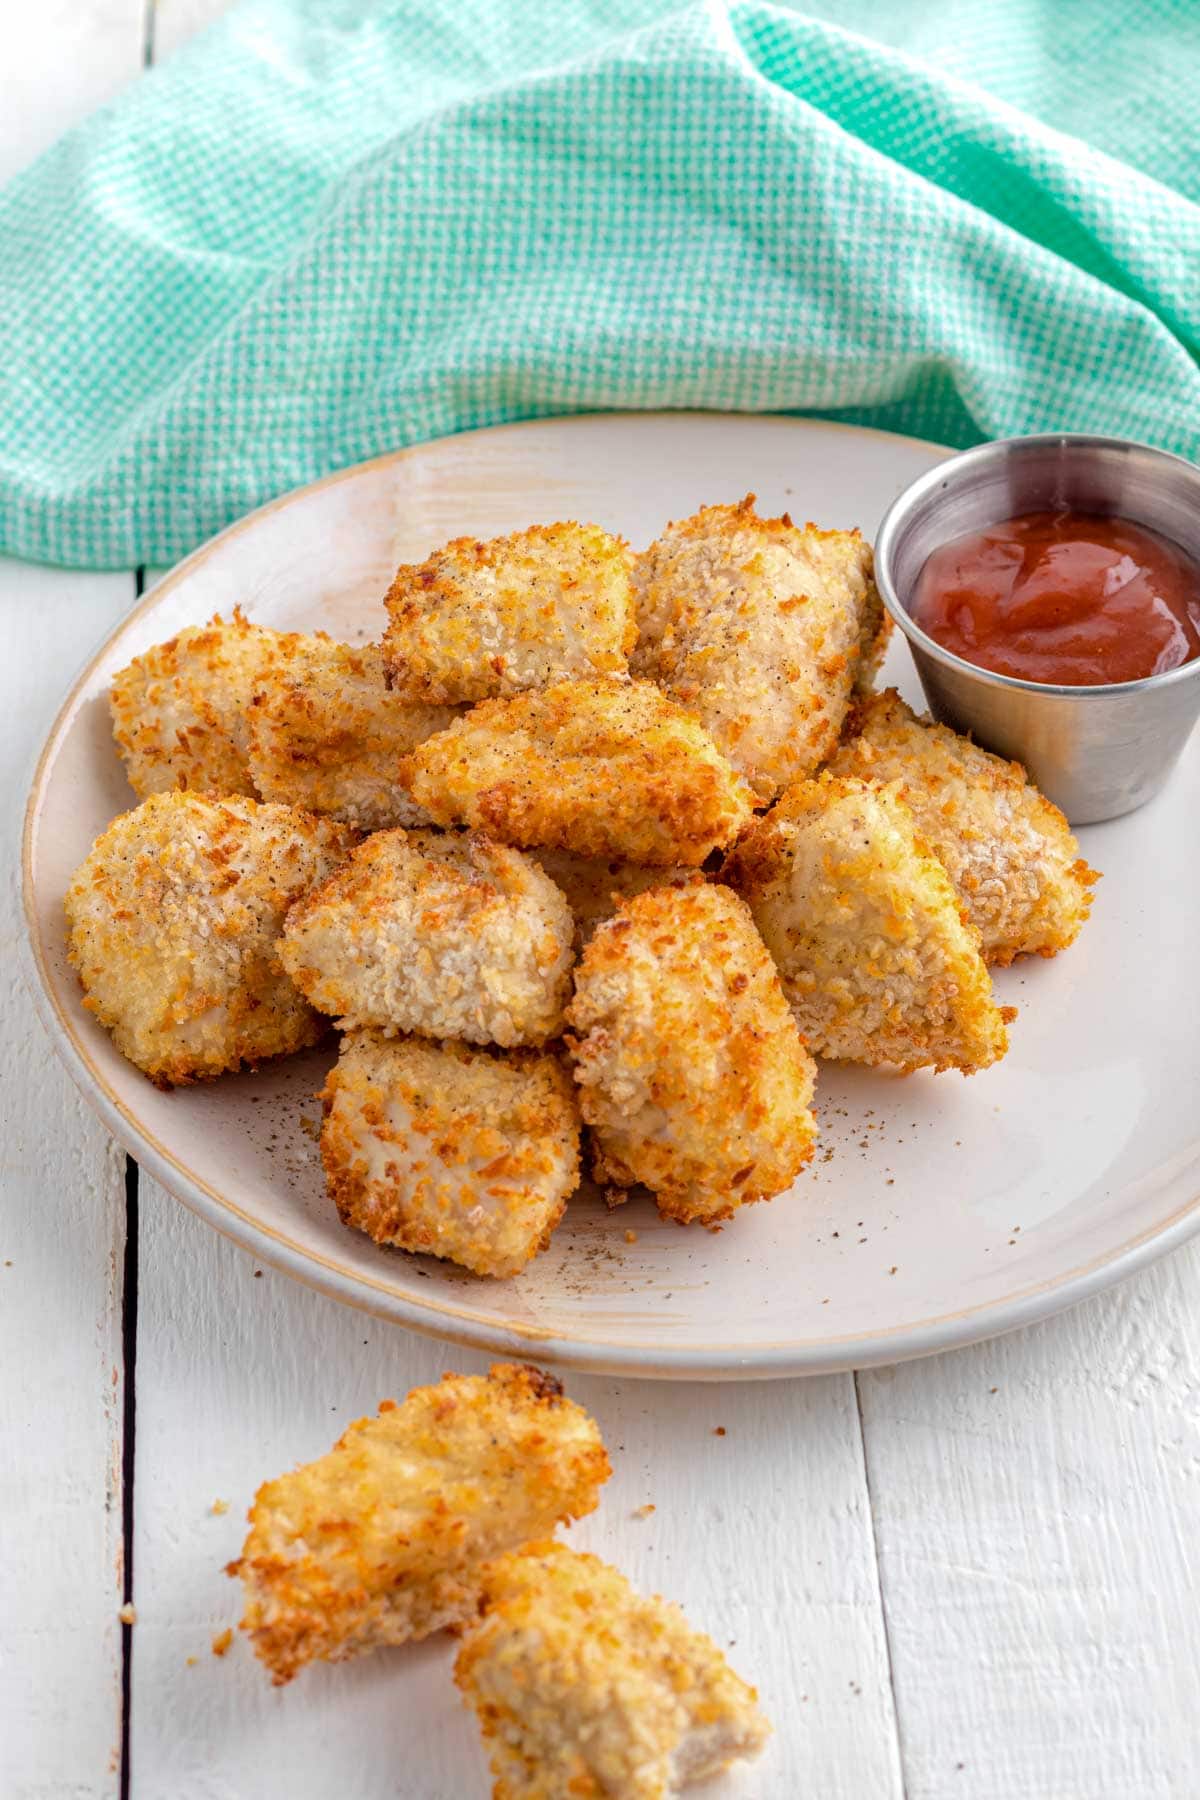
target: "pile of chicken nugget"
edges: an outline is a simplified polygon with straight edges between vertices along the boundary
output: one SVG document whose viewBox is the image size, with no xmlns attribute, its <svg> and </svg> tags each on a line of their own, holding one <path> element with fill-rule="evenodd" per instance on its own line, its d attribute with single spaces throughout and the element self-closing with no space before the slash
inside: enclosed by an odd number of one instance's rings
<svg viewBox="0 0 1200 1800">
<path fill-rule="evenodd" d="M 336 1024 L 341 1050 L 324 1090 L 321 1153 L 329 1192 L 343 1221 L 381 1243 L 449 1259 L 482 1276 L 511 1277 L 547 1244 L 587 1166 L 613 1198 L 641 1183 L 671 1219 L 712 1225 L 788 1189 L 814 1150 L 817 1057 L 898 1069 L 981 1070 L 1005 1054 L 1012 1015 L 994 997 L 989 966 L 1070 946 L 1088 915 L 1093 880 L 1063 819 L 1020 770 L 872 688 L 887 630 L 862 537 L 758 516 L 752 496 L 672 524 L 640 555 L 598 526 L 561 522 L 485 542 L 459 538 L 395 574 L 381 641 L 365 647 L 218 618 L 139 655 L 112 683 L 115 738 L 140 805 L 112 821 L 74 877 L 67 896 L 71 954 L 91 1009 L 124 1054 L 162 1086 L 207 1079 L 314 1045 Z"/>
</svg>

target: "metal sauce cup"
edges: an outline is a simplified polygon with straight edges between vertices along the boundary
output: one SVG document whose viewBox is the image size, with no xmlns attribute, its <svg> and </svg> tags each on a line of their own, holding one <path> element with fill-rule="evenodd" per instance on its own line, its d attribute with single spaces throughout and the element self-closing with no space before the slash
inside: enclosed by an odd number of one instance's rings
<svg viewBox="0 0 1200 1800">
<path fill-rule="evenodd" d="M 920 628 L 907 611 L 926 558 L 947 541 L 1021 514 L 1062 509 L 1124 518 L 1162 533 L 1200 564 L 1200 467 L 1167 452 L 1121 439 L 1072 434 L 1031 436 L 992 442 L 954 456 L 919 478 L 898 497 L 882 520 L 875 546 L 875 572 L 881 598 L 909 643 L 933 716 L 992 750 L 1024 764 L 1032 780 L 1076 825 L 1110 819 L 1135 809 L 1157 793 L 1182 751 L 1200 710 L 1200 658 L 1158 675 L 1120 684 L 1069 686 L 1034 683 L 977 667 L 945 649 Z"/>
</svg>

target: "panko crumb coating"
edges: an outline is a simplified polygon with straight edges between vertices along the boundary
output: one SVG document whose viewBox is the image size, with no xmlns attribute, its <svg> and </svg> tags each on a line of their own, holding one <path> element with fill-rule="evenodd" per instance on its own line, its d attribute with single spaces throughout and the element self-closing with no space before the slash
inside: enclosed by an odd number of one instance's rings
<svg viewBox="0 0 1200 1800">
<path fill-rule="evenodd" d="M 145 651 L 114 677 L 109 698 L 114 735 L 131 787 L 139 798 L 176 788 L 253 796 L 255 789 L 248 765 L 250 700 L 276 649 L 281 634 L 251 624 L 237 608 L 228 623 L 218 614 L 205 626 L 186 628 L 169 640 Z"/>
<path fill-rule="evenodd" d="M 634 580 L 640 630 L 632 670 L 655 681 L 700 719 L 731 763 L 749 782 L 760 805 L 770 801 L 790 782 L 813 771 L 834 749 L 857 679 L 868 683 L 882 642 L 884 615 L 873 579 L 871 550 L 858 533 L 796 527 L 789 516 L 760 519 L 751 493 L 740 504 L 712 506 L 673 524 L 635 562 Z"/>
<path fill-rule="evenodd" d="M 260 803 L 244 796 L 222 797 L 176 791 L 153 795 L 109 825 L 73 877 L 65 899 L 71 956 L 85 991 L 85 1005 L 110 1032 L 120 1052 L 163 1087 L 204 1079 L 314 1045 L 328 1029 L 293 984 L 279 959 L 279 939 L 287 909 L 334 870 L 357 840 L 350 828 L 280 805 Z"/>
<path fill-rule="evenodd" d="M 483 541 L 460 537 L 434 552 L 423 564 L 400 566 L 385 600 L 390 621 L 382 643 L 392 686 L 410 700 L 438 704 L 476 701 L 538 687 L 569 676 L 624 676 L 637 633 L 630 580 L 631 555 L 625 543 L 594 525 L 561 522 Z"/>
<path fill-rule="evenodd" d="M 250 1527 L 241 1558 L 228 1569 L 242 1578 L 246 1610 L 241 1625 L 278 1686 L 312 1661 L 341 1661 L 378 1647 L 403 1643 L 461 1622 L 477 1611 L 482 1564 L 595 1509 L 600 1487 L 612 1472 L 597 1427 L 588 1414 L 565 1397 L 559 1381 L 531 1367 L 495 1363 L 487 1377 L 446 1374 L 438 1384 L 413 1389 L 402 1403 L 382 1401 L 378 1417 L 358 1419 L 325 1456 L 260 1486 L 249 1514 Z"/>
<path fill-rule="evenodd" d="M 468 1632 L 455 1662 L 455 1679 L 476 1712 L 495 1779 L 493 1800 L 669 1800 L 691 1783 L 713 1777 L 735 1760 L 759 1756 L 772 1730 L 752 1687 L 739 1677 L 710 1638 L 691 1627 L 677 1606 L 637 1593 L 623 1575 L 597 1558 L 548 1540 L 496 1559 L 483 1574 L 482 1621 Z"/>
<path fill-rule="evenodd" d="M 862 701 L 851 723 L 856 734 L 842 745 L 829 766 L 834 774 L 899 785 L 897 789 L 913 813 L 919 833 L 945 867 L 981 937 L 985 961 L 1004 966 L 1021 954 L 1036 953 L 1049 957 L 1073 944 L 1089 914 L 1096 874 L 1079 855 L 1078 846 L 1062 813 L 1035 788 L 1019 763 L 1003 760 L 944 726 L 914 714 L 893 689 Z"/>
<path fill-rule="evenodd" d="M 368 837 L 335 874 L 289 913 L 281 949 L 282 959 L 294 982 L 316 1008 L 337 1018 L 341 1029 L 364 1027 L 501 1045 L 540 1044 L 561 1032 L 573 958 L 574 920 L 562 892 L 529 856 L 479 835 L 395 830 Z"/>
<path fill-rule="evenodd" d="M 614 918 L 596 928 L 578 967 L 568 1037 L 584 1120 L 593 1132 L 596 1180 L 622 1187 L 641 1182 L 654 1192 L 661 1212 L 682 1222 L 725 1220 L 742 1204 L 769 1198 L 787 1187 L 812 1154 L 816 1129 L 810 1106 L 816 1070 L 789 1010 L 778 976 L 745 904 L 726 888 L 696 880 L 688 886 L 651 889 L 621 904 Z"/>
<path fill-rule="evenodd" d="M 577 945 L 581 947 L 588 942 L 597 925 L 613 916 L 620 902 L 653 887 L 691 880 L 696 871 L 681 865 L 673 868 L 627 863 L 615 858 L 584 857 L 562 849 L 538 848 L 529 853 L 564 894 L 575 920 Z"/>
<path fill-rule="evenodd" d="M 398 779 L 400 759 L 433 732 L 443 729 L 455 716 L 454 709 L 408 703 L 385 686 L 382 650 L 376 645 L 354 647 L 322 635 L 280 634 L 275 652 L 255 684 L 248 716 L 248 770 L 261 798 L 281 801 L 340 819 L 368 831 L 429 823 Z"/>
<path fill-rule="evenodd" d="M 729 844 L 752 814 L 750 793 L 701 725 L 649 682 L 581 681 L 559 682 L 543 690 L 484 702 L 446 730 L 424 741 L 406 761 L 401 773 L 418 801 L 440 825 L 465 824 L 520 847 L 553 846 L 583 855 L 660 866 L 699 866 L 713 849 Z"/>
<path fill-rule="evenodd" d="M 328 1187 L 343 1222 L 382 1243 L 451 1260 L 482 1276 L 513 1276 L 546 1245 L 579 1181 L 579 1111 L 570 1076 L 554 1054 L 515 1050 L 503 1056 L 457 1043 L 389 1038 L 366 1030 L 347 1034 L 321 1097 L 325 1106 L 320 1149 Z"/>
<path fill-rule="evenodd" d="M 994 999 L 977 932 L 969 923 L 945 870 L 918 836 L 912 814 L 894 789 L 824 775 L 791 786 L 776 807 L 741 840 L 723 867 L 722 878 L 744 896 L 780 972 L 784 989 L 806 1042 L 818 1055 L 909 1070 L 927 1066 L 970 1073 L 998 1060 L 1008 1048 L 1005 1020 Z"/>
</svg>

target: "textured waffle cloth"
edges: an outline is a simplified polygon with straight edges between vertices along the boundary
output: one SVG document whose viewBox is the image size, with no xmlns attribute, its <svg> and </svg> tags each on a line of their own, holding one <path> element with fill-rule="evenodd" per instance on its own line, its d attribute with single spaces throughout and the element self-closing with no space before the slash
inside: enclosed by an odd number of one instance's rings
<svg viewBox="0 0 1200 1800">
<path fill-rule="evenodd" d="M 171 561 L 258 502 L 338 467 L 420 439 L 516 418 L 593 409 L 674 407 L 817 412 L 962 445 L 984 437 L 1059 427 L 1124 434 L 1194 455 L 1200 447 L 1200 163 L 1194 155 L 1194 96 L 1200 73 L 1200 5 L 1179 1 L 997 0 L 865 0 L 798 13 L 754 0 L 674 6 L 642 0 L 242 0 L 222 21 L 61 142 L 0 193 L 0 549 L 35 559 L 104 568 Z"/>
</svg>

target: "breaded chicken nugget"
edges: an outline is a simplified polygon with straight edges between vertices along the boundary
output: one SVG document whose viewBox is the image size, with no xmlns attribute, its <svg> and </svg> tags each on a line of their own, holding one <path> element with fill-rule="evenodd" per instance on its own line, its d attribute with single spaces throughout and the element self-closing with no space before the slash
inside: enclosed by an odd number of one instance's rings
<svg viewBox="0 0 1200 1800">
<path fill-rule="evenodd" d="M 835 746 L 857 676 L 870 678 L 885 616 L 873 582 L 871 550 L 858 534 L 796 527 L 789 517 L 761 520 L 749 495 L 738 505 L 711 506 L 672 526 L 636 560 L 634 579 L 640 633 L 632 664 L 635 673 L 653 679 L 701 720 L 725 755 L 750 784 L 760 804 L 771 800 L 793 779 L 811 773 Z"/>
<path fill-rule="evenodd" d="M 613 916 L 620 901 L 654 887 L 690 880 L 696 871 L 681 865 L 673 868 L 626 863 L 614 858 L 583 857 L 566 850 L 541 848 L 529 853 L 564 894 L 575 920 L 577 944 L 581 947 L 587 942 L 598 924 Z"/>
<path fill-rule="evenodd" d="M 627 546 L 595 525 L 568 522 L 534 527 L 492 540 L 455 539 L 420 564 L 401 566 L 385 599 L 390 621 L 383 641 L 392 687 L 412 701 L 438 704 L 480 700 L 542 686 L 564 677 L 625 675 L 636 634 Z"/>
<path fill-rule="evenodd" d="M 910 1070 L 928 1066 L 972 1072 L 999 1059 L 1008 1047 L 1004 1018 L 995 1004 L 976 929 L 965 921 L 959 900 L 944 869 L 917 835 L 912 814 L 894 790 L 825 775 L 790 787 L 777 806 L 742 839 L 727 859 L 721 876 L 745 897 L 776 964 L 801 1032 L 812 1050 L 825 1056 Z"/>
<path fill-rule="evenodd" d="M 249 741 L 248 713 L 252 692 L 274 653 L 280 635 L 252 624 L 236 609 L 229 623 L 217 615 L 206 626 L 185 628 L 173 638 L 144 652 L 113 678 L 110 700 L 114 734 L 130 783 L 138 797 L 178 788 L 253 796 L 254 788 L 247 761 Z"/>
<path fill-rule="evenodd" d="M 292 983 L 278 956 L 279 938 L 288 907 L 331 873 L 357 840 L 349 828 L 279 805 L 176 791 L 152 796 L 108 826 L 72 879 L 65 899 L 71 956 L 85 990 L 85 1004 L 112 1034 L 119 1050 L 163 1087 L 203 1079 L 316 1043 L 327 1029 Z"/>
<path fill-rule="evenodd" d="M 259 1487 L 241 1560 L 228 1567 L 243 1580 L 247 1608 L 241 1624 L 278 1686 L 314 1660 L 339 1661 L 378 1647 L 403 1643 L 464 1620 L 477 1610 L 483 1562 L 592 1511 L 611 1469 L 597 1427 L 587 1413 L 564 1397 L 559 1381 L 531 1367 L 494 1364 L 488 1377 L 447 1374 L 438 1384 L 412 1390 L 401 1405 L 384 1400 L 377 1416 L 353 1422 L 329 1454 Z"/>
<path fill-rule="evenodd" d="M 342 1030 L 365 1026 L 479 1043 L 539 1044 L 561 1031 L 573 957 L 574 922 L 564 895 L 530 857 L 478 835 L 396 830 L 370 836 L 335 874 L 289 914 L 280 951 L 284 966 L 314 1007 L 337 1017 Z"/>
<path fill-rule="evenodd" d="M 918 718 L 892 689 L 862 702 L 852 725 L 858 734 L 842 745 L 829 766 L 836 775 L 894 783 L 915 817 L 918 831 L 946 869 L 980 935 L 985 961 L 1003 966 L 1025 952 L 1051 956 L 1073 943 L 1090 911 L 1096 874 L 1081 857 L 1064 815 L 1029 782 L 1020 764 L 1003 760 L 927 717 Z"/>
<path fill-rule="evenodd" d="M 567 1022 L 583 1117 L 594 1133 L 596 1179 L 623 1187 L 639 1181 L 654 1190 L 661 1212 L 682 1222 L 728 1218 L 740 1204 L 768 1198 L 787 1187 L 812 1153 L 816 1127 L 809 1108 L 816 1070 L 787 1007 L 778 976 L 745 905 L 726 888 L 696 880 L 688 886 L 651 889 L 620 905 L 615 917 L 597 928 L 580 962 Z"/>
<path fill-rule="evenodd" d="M 248 767 L 261 798 L 298 805 L 318 814 L 333 816 L 370 831 L 429 822 L 398 780 L 399 760 L 433 732 L 446 728 L 456 714 L 452 708 L 409 704 L 385 686 L 382 651 L 377 644 L 356 648 L 321 635 L 286 634 L 279 637 L 274 655 L 256 683 L 249 712 Z"/>
<path fill-rule="evenodd" d="M 547 1244 L 579 1179 L 579 1115 L 568 1072 L 554 1055 L 517 1051 L 504 1057 L 460 1044 L 389 1038 L 365 1030 L 347 1034 L 325 1088 L 321 1151 L 328 1187 L 343 1221 L 379 1242 L 452 1260 L 478 1274 L 503 1278 L 515 1274 Z"/>
<path fill-rule="evenodd" d="M 464 823 L 521 847 L 542 845 L 658 866 L 701 864 L 712 849 L 729 843 L 751 814 L 750 794 L 701 726 L 648 682 L 565 681 L 537 692 L 484 702 L 445 731 L 425 740 L 406 761 L 401 772 L 416 799 L 440 825 Z"/>
<path fill-rule="evenodd" d="M 494 1800 L 604 1800 L 669 1800 L 689 1784 L 715 1775 L 736 1759 L 757 1757 L 772 1730 L 757 1703 L 757 1691 L 735 1674 L 711 1639 L 691 1627 L 678 1607 L 637 1593 L 622 1574 L 596 1558 L 549 1540 L 497 1559 L 483 1574 L 483 1619 L 468 1635 L 456 1659 L 455 1678 L 478 1716 L 495 1779 Z"/>
</svg>

